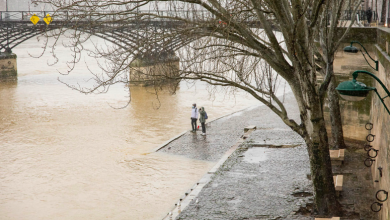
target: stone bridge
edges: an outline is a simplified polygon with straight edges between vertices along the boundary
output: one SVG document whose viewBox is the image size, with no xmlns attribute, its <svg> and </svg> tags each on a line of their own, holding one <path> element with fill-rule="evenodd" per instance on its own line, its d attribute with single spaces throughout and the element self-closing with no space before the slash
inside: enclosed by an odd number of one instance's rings
<svg viewBox="0 0 390 220">
<path fill-rule="evenodd" d="M 125 50 L 129 50 L 136 51 L 141 59 L 154 60 L 158 63 L 162 60 L 171 58 L 175 51 L 181 47 L 197 39 L 197 37 L 187 33 L 177 33 L 173 31 L 179 27 L 189 25 L 182 21 L 164 18 L 166 17 L 173 16 L 172 13 L 194 20 L 209 22 L 218 22 L 214 15 L 207 11 L 138 11 L 130 14 L 131 18 L 125 17 L 121 17 L 120 13 L 110 12 L 109 15 L 99 16 L 94 16 L 82 14 L 78 12 L 70 11 L 0 11 L 0 66 L 3 71 L 2 75 L 16 75 L 16 70 L 12 73 L 5 74 L 3 70 L 16 68 L 16 55 L 12 53 L 12 49 L 29 39 L 57 29 L 64 30 L 72 29 L 99 37 L 112 43 Z M 254 20 L 245 19 L 244 21 L 248 26 L 261 28 L 260 23 Z M 173 37 L 158 39 L 153 38 L 156 33 L 163 33 L 162 31 L 175 36 Z M 30 19 L 35 14 L 39 20 L 35 25 Z M 44 20 L 48 14 L 52 18 L 51 23 L 47 24 Z M 137 51 L 138 50 L 141 41 L 143 46 L 143 51 Z M 151 43 L 145 43 L 145 39 L 153 39 Z M 139 19 L 139 14 L 147 15 Z M 159 18 L 150 15 L 157 14 Z"/>
<path fill-rule="evenodd" d="M 142 57 L 152 58 L 158 62 L 165 57 L 171 57 L 177 49 L 197 39 L 199 36 L 191 36 L 191 34 L 175 33 L 174 31 L 177 27 L 189 25 L 182 21 L 165 18 L 171 16 L 182 16 L 191 20 L 195 20 L 203 22 L 218 22 L 214 15 L 207 11 L 198 11 L 139 11 L 125 15 L 121 15 L 121 13 L 110 12 L 103 15 L 88 15 L 73 11 L 0 11 L 0 76 L 5 74 L 4 70 L 8 71 L 11 67 L 16 69 L 16 55 L 12 53 L 12 49 L 29 39 L 51 31 L 60 29 L 65 30 L 69 29 L 76 30 L 99 37 L 112 43 L 125 50 L 129 50 L 134 51 Z M 246 18 L 242 20 L 247 26 L 254 28 L 262 28 L 261 23 L 256 19 L 249 16 L 242 16 Z M 154 34 L 164 32 L 175 36 L 170 38 L 154 39 Z M 35 25 L 30 19 L 34 14 L 40 19 Z M 44 20 L 48 14 L 52 19 L 51 24 L 46 24 Z M 137 51 L 141 41 L 143 46 L 143 51 Z M 145 43 L 145 39 L 153 39 L 152 43 Z M 139 14 L 148 15 L 140 19 Z M 155 13 L 160 17 L 153 16 Z M 131 16 L 131 19 L 125 16 Z"/>
</svg>

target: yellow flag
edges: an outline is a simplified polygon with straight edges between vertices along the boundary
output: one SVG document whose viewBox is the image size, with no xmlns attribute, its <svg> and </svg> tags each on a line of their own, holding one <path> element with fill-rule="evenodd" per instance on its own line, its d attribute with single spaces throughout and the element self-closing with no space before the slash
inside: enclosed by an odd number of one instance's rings
<svg viewBox="0 0 390 220">
<path fill-rule="evenodd" d="M 49 15 L 51 14 L 47 14 L 43 20 L 44 20 L 47 25 L 49 25 L 52 21 L 53 20 L 51 16 Z"/>
<path fill-rule="evenodd" d="M 35 13 L 30 19 L 30 20 L 35 26 L 37 24 L 40 19 Z"/>
</svg>

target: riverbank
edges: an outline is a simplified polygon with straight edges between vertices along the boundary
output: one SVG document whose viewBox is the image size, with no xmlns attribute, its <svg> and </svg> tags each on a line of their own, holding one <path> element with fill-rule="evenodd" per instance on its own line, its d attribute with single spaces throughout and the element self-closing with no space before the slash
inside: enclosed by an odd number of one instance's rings
<svg viewBox="0 0 390 220">
<path fill-rule="evenodd" d="M 265 106 L 259 106 L 209 123 L 206 137 L 188 132 L 160 149 L 159 152 L 183 156 L 194 159 L 218 162 L 215 169 L 208 173 L 191 189 L 184 194 L 173 207 L 172 214 L 172 219 L 302 219 L 313 219 L 310 214 L 313 198 L 312 184 L 310 177 L 309 159 L 304 141 Z M 369 209 L 370 201 L 373 194 L 370 189 L 369 168 L 365 167 L 361 159 L 365 156 L 359 145 L 348 145 L 345 164 L 334 169 L 334 174 L 344 174 L 344 189 L 339 199 L 344 211 L 344 219 L 377 219 Z M 289 117 L 299 121 L 298 109 L 292 94 L 288 94 L 285 98 L 286 107 L 289 111 Z M 245 140 L 239 138 L 244 134 L 243 128 L 253 124 L 258 128 L 249 135 Z M 169 214 L 164 219 L 170 219 Z"/>
</svg>

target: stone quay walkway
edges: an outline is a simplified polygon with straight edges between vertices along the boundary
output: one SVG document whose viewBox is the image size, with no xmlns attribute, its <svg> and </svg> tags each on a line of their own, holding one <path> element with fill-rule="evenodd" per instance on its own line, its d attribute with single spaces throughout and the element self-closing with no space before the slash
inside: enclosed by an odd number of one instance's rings
<svg viewBox="0 0 390 220">
<path fill-rule="evenodd" d="M 210 172 L 211 176 L 204 178 L 206 182 L 203 186 L 180 213 L 177 208 L 172 211 L 172 217 L 168 216 L 164 219 L 282 219 L 290 218 L 294 220 L 296 212 L 304 212 L 306 206 L 312 199 L 312 188 L 311 181 L 307 178 L 310 173 L 308 155 L 303 139 L 283 123 L 281 119 L 266 106 L 257 106 L 219 119 L 207 124 L 207 135 L 202 137 L 201 132 L 193 133 L 189 131 L 157 151 L 161 152 L 185 156 L 192 159 L 212 161 L 218 162 L 232 146 L 237 145 L 237 149 L 223 161 L 215 172 Z M 299 112 L 292 94 L 287 94 L 285 98 L 285 104 L 290 116 L 299 122 Z M 244 141 L 239 141 L 244 132 L 244 128 L 253 124 L 257 129 L 250 134 Z M 183 206 L 183 197 L 180 205 Z M 300 220 L 304 216 L 300 215 Z"/>
</svg>

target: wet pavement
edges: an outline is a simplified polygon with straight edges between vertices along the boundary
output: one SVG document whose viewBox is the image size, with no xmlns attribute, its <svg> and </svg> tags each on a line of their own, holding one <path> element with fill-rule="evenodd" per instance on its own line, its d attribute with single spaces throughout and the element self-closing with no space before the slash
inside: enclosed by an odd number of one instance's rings
<svg viewBox="0 0 390 220">
<path fill-rule="evenodd" d="M 224 164 L 219 171 L 210 182 L 206 185 L 198 196 L 198 203 L 193 202 L 181 213 L 177 219 L 277 219 L 306 219 L 301 216 L 294 215 L 301 207 L 312 201 L 312 189 L 311 182 L 306 178 L 309 172 L 308 159 L 305 147 L 302 147 L 278 149 L 261 147 L 248 148 L 244 147 L 239 148 Z"/>
<path fill-rule="evenodd" d="M 189 131 L 180 137 L 158 151 L 171 154 L 180 155 L 193 159 L 212 161 L 218 161 L 227 150 L 236 143 L 237 139 L 244 134 L 243 128 L 253 125 L 257 126 L 257 131 L 252 133 L 251 137 L 255 137 L 253 141 L 270 143 L 271 140 L 278 142 L 281 137 L 285 136 L 284 133 L 291 133 L 290 128 L 283 123 L 279 117 L 265 106 L 256 106 L 219 119 L 206 124 L 207 136 L 202 136 L 200 129 L 196 134 Z M 299 116 L 297 107 L 295 105 L 295 98 L 289 93 L 285 98 L 285 105 L 289 112 L 289 116 L 294 119 L 299 121 Z M 297 135 L 293 134 L 280 141 L 284 143 L 297 142 L 303 143 L 301 138 Z M 190 127 L 190 118 L 189 120 L 189 129 Z"/>
<path fill-rule="evenodd" d="M 246 219 L 250 220 L 281 219 L 314 219 L 309 213 L 312 207 L 313 195 L 312 183 L 309 178 L 310 174 L 309 160 L 306 147 L 302 138 L 290 129 L 272 112 L 265 106 L 258 106 L 209 123 L 206 137 L 189 132 L 159 150 L 161 152 L 178 155 L 200 160 L 217 161 L 222 157 L 227 157 L 219 162 L 218 168 L 210 172 L 200 181 L 201 189 L 193 189 L 196 195 L 189 195 L 186 203 L 182 196 L 180 212 L 177 206 L 173 211 L 172 219 L 188 220 L 213 219 Z M 340 167 L 335 167 L 334 173 L 345 175 L 345 187 L 339 199 L 345 211 L 343 219 L 376 219 L 375 215 L 369 212 L 369 205 L 367 199 L 371 194 L 370 188 L 369 171 L 360 160 L 359 151 L 350 149 L 345 150 L 350 154 L 346 155 L 346 163 Z M 286 96 L 285 101 L 286 109 L 289 109 L 289 116 L 295 119 L 299 118 L 298 110 L 294 103 L 294 99 L 291 94 Z M 244 133 L 243 128 L 253 124 L 257 127 L 244 142 L 241 138 Z M 230 149 L 233 153 L 226 156 L 226 152 Z M 232 147 L 236 144 L 237 148 L 232 151 Z M 170 219 L 168 215 L 165 219 Z"/>
<path fill-rule="evenodd" d="M 274 219 L 282 217 L 291 216 L 312 199 L 312 188 L 307 176 L 310 172 L 307 151 L 301 138 L 284 124 L 278 117 L 265 106 L 258 106 L 220 119 L 207 124 L 207 136 L 201 136 L 200 131 L 196 134 L 188 132 L 158 151 L 200 160 L 217 161 L 229 150 L 244 133 L 243 128 L 254 124 L 257 128 L 239 147 L 219 169 L 208 184 L 206 184 L 198 196 L 196 201 L 192 201 L 176 219 Z M 285 97 L 287 109 L 292 112 L 289 117 L 298 118 L 297 109 L 294 105 L 292 94 Z M 280 147 L 284 146 L 290 148 L 269 148 L 262 145 L 272 145 Z M 262 147 L 252 147 L 261 145 Z"/>
</svg>

